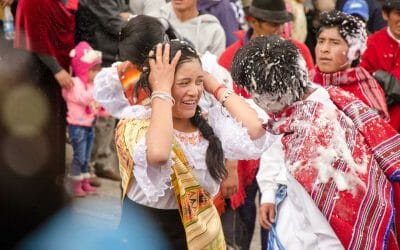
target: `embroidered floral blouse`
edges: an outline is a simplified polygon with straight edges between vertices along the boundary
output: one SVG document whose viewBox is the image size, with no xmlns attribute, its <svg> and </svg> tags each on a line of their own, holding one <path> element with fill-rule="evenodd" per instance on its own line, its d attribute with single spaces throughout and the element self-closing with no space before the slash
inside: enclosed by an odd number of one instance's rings
<svg viewBox="0 0 400 250">
<path fill-rule="evenodd" d="M 164 165 L 155 167 L 148 164 L 146 158 L 146 150 L 145 137 L 137 144 L 132 157 L 135 163 L 133 173 L 135 179 L 127 194 L 128 198 L 140 204 L 151 207 L 163 209 L 177 209 L 177 205 L 170 180 L 171 166 L 174 164 L 172 158 Z M 242 125 L 229 115 L 228 111 L 218 103 L 208 110 L 208 122 L 221 141 L 225 158 L 234 160 L 245 159 L 255 159 L 260 158 L 261 154 L 274 142 L 277 137 L 268 133 L 262 137 L 256 140 L 251 140 L 246 129 Z M 140 105 L 130 106 L 128 101 L 124 95 L 117 74 L 116 67 L 104 68 L 97 76 L 95 80 L 94 94 L 96 101 L 100 103 L 111 115 L 119 118 L 150 119 L 151 109 L 149 106 L 142 106 Z M 206 151 L 208 146 L 208 141 L 204 139 L 199 131 L 187 133 L 174 130 L 174 137 L 178 142 L 189 162 L 194 174 L 202 187 L 213 196 L 218 192 L 220 183 L 214 180 L 211 176 L 207 168 L 205 160 Z M 248 100 L 249 105 L 257 111 L 260 119 L 266 121 L 268 117 L 252 100 Z"/>
</svg>

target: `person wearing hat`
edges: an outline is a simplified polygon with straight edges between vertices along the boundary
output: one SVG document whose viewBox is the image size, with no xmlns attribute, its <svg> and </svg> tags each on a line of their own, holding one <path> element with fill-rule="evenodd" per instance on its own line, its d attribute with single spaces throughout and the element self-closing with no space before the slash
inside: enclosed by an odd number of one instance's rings
<svg viewBox="0 0 400 250">
<path fill-rule="evenodd" d="M 371 33 L 373 33 L 377 31 L 386 26 L 386 23 L 382 16 L 382 10 L 381 6 L 382 6 L 381 2 L 384 2 L 381 0 L 365 0 L 366 3 L 368 7 L 368 20 L 366 24 L 367 26 L 367 30 Z M 335 9 L 338 10 L 348 13 L 345 6 L 346 5 L 351 7 L 354 8 L 353 4 L 356 3 L 356 5 L 360 5 L 359 1 L 360 2 L 364 2 L 363 1 L 357 0 L 356 1 L 352 0 L 337 0 L 336 3 Z M 363 13 L 366 10 L 362 10 Z M 360 12 L 356 14 L 360 15 Z"/>
<path fill-rule="evenodd" d="M 247 19 L 250 28 L 246 31 L 242 30 L 236 32 L 238 39 L 235 43 L 228 47 L 221 55 L 219 59 L 219 64 L 229 70 L 235 53 L 243 46 L 251 40 L 257 37 L 264 36 L 269 36 L 275 34 L 282 35 L 284 28 L 284 24 L 293 20 L 293 15 L 287 11 L 284 0 L 253 0 L 249 8 Z M 256 211 L 255 198 L 258 191 L 258 187 L 255 178 L 257 172 L 259 167 L 259 160 L 251 161 L 238 161 L 237 167 L 239 182 L 239 190 L 234 195 L 230 196 L 230 205 L 232 209 L 237 209 L 245 225 L 245 229 L 246 233 L 243 240 L 239 243 L 243 249 L 248 249 L 253 235 L 256 216 Z M 290 39 L 301 52 L 306 61 L 307 67 L 310 71 L 314 66 L 313 60 L 309 50 L 305 45 L 291 38 Z M 244 89 L 240 88 L 234 84 L 234 91 L 247 99 L 251 97 Z M 262 242 L 267 239 L 267 233 L 263 230 Z M 238 235 L 234 235 L 236 243 L 238 240 Z M 229 240 L 229 235 L 226 233 L 226 239 Z"/>
<path fill-rule="evenodd" d="M 349 0 L 344 4 L 342 12 L 343 10 L 343 12 L 354 16 L 358 18 L 364 22 L 365 23 L 367 23 L 369 19 L 369 8 L 367 2 L 364 0 Z"/>
<path fill-rule="evenodd" d="M 361 66 L 374 75 L 374 76 L 382 86 L 385 92 L 387 103 L 389 108 L 391 125 L 398 131 L 400 131 L 400 53 L 398 52 L 400 49 L 400 0 L 386 0 L 383 4 L 382 11 L 382 15 L 387 22 L 388 26 L 369 36 L 367 42 L 367 48 L 362 57 Z"/>
</svg>

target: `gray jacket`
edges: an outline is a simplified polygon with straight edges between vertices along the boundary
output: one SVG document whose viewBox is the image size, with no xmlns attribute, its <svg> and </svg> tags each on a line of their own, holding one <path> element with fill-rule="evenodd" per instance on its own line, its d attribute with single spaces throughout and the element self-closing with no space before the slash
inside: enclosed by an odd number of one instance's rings
<svg viewBox="0 0 400 250">
<path fill-rule="evenodd" d="M 207 51 L 219 57 L 221 53 L 225 50 L 226 44 L 225 32 L 223 28 L 216 17 L 212 15 L 208 14 L 201 14 L 194 18 L 184 22 L 182 22 L 177 18 L 170 2 L 160 9 L 160 16 L 166 18 L 179 33 L 193 43 L 197 51 L 201 54 L 203 54 Z"/>
</svg>

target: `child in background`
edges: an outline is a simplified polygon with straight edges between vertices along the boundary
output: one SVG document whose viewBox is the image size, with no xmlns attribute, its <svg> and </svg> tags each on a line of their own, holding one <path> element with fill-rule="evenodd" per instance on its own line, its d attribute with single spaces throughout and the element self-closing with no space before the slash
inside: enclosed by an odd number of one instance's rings
<svg viewBox="0 0 400 250">
<path fill-rule="evenodd" d="M 74 87 L 70 89 L 63 89 L 62 94 L 67 104 L 67 126 L 69 135 L 73 149 L 73 159 L 69 173 L 71 177 L 72 185 L 72 192 L 75 197 L 83 197 L 87 194 L 95 193 L 96 189 L 90 185 L 89 180 L 90 176 L 88 166 L 94 140 L 95 134 L 93 125 L 95 120 L 97 106 L 93 98 L 93 80 L 96 75 L 101 69 L 101 65 L 102 59 L 101 52 L 92 49 L 87 42 L 81 42 L 70 52 L 71 60 L 71 65 L 76 77 L 73 78 L 74 83 Z"/>
</svg>

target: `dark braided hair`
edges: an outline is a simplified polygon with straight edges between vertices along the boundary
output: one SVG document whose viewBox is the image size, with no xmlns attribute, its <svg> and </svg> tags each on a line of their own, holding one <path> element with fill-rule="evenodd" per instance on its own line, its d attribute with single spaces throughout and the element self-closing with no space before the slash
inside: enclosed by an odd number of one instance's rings
<svg viewBox="0 0 400 250">
<path fill-rule="evenodd" d="M 224 164 L 224 156 L 221 142 L 214 132 L 211 126 L 207 122 L 202 115 L 201 108 L 197 105 L 195 115 L 190 120 L 192 124 L 198 128 L 203 136 L 209 143 L 206 153 L 206 164 L 212 178 L 217 181 L 223 180 L 227 175 L 227 171 Z M 177 65 L 177 69 L 184 63 L 193 60 L 198 60 L 201 65 L 200 58 L 191 44 L 182 40 L 172 40 L 169 42 L 170 46 L 170 61 L 180 49 L 181 55 Z M 152 91 L 149 85 L 148 79 L 150 71 L 149 60 L 147 59 L 144 64 L 144 70 L 134 89 L 134 93 L 137 97 L 140 88 L 144 89 L 150 96 Z M 153 50 L 155 56 L 156 45 Z M 164 42 L 163 48 L 164 50 L 165 43 Z"/>
<path fill-rule="evenodd" d="M 206 153 L 206 164 L 211 176 L 217 181 L 221 181 L 227 177 L 227 171 L 225 167 L 224 160 L 224 154 L 222 149 L 222 145 L 220 139 L 215 135 L 213 130 L 211 126 L 207 122 L 203 116 L 201 110 L 200 106 L 197 106 L 195 116 L 191 118 L 191 123 L 199 129 L 203 136 L 209 143 Z"/>
<path fill-rule="evenodd" d="M 305 92 L 307 84 L 307 71 L 304 60 L 300 55 L 298 50 L 294 44 L 288 40 L 283 39 L 276 35 L 266 37 L 258 37 L 252 40 L 241 48 L 235 55 L 232 63 L 231 70 L 232 77 L 235 82 L 242 86 L 252 94 L 267 95 L 277 97 L 277 101 L 285 95 L 290 97 L 287 101 L 290 106 L 293 102 L 301 100 Z"/>
</svg>

